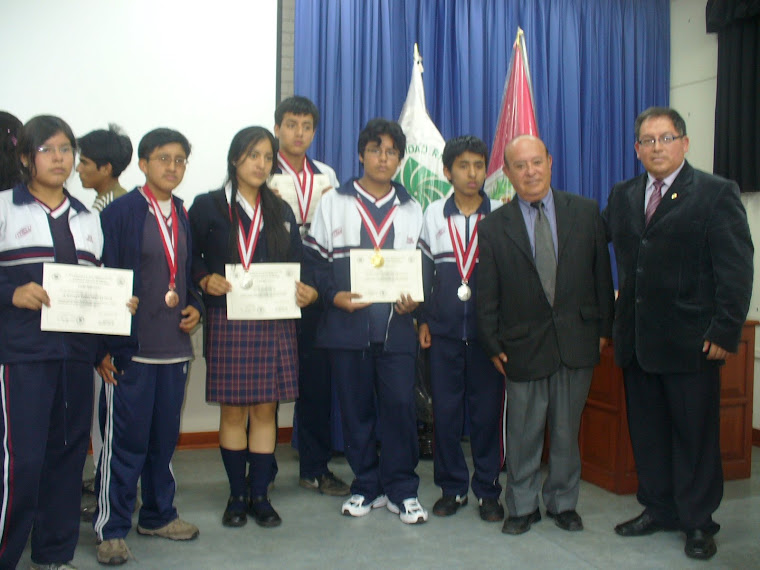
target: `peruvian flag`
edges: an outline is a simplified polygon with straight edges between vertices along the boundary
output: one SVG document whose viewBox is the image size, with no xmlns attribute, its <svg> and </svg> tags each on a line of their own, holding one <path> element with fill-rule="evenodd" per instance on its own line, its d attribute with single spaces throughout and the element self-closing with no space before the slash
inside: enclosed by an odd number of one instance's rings
<svg viewBox="0 0 760 570">
<path fill-rule="evenodd" d="M 509 201 L 515 192 L 502 170 L 504 162 L 503 158 L 505 146 L 516 136 L 527 134 L 538 136 L 538 130 L 526 47 L 523 30 L 519 26 L 514 44 L 512 56 L 505 84 L 503 97 L 497 127 L 492 146 L 485 189 L 486 193 L 493 198 Z"/>
</svg>

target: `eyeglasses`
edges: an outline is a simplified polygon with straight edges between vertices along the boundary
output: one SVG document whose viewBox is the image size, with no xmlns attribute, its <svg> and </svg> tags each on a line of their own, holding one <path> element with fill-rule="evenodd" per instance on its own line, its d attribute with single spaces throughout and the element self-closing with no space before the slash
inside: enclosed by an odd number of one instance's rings
<svg viewBox="0 0 760 570">
<path fill-rule="evenodd" d="M 159 161 L 163 166 L 167 166 L 171 163 L 178 167 L 185 167 L 188 163 L 188 159 L 184 157 L 173 157 L 169 155 L 160 155 L 156 157 L 151 157 L 147 160 L 152 160 Z"/>
<path fill-rule="evenodd" d="M 387 158 L 391 159 L 398 158 L 400 154 L 398 150 L 394 149 L 386 149 L 384 150 L 379 147 L 368 147 L 364 150 L 371 155 L 378 157 L 384 154 Z"/>
<path fill-rule="evenodd" d="M 684 138 L 685 135 L 676 136 L 674 135 L 668 134 L 662 136 L 657 139 L 651 137 L 640 139 L 639 138 L 638 142 L 641 146 L 649 148 L 650 147 L 654 147 L 656 142 L 658 142 L 663 145 L 670 145 L 676 140 Z"/>
<path fill-rule="evenodd" d="M 38 154 L 47 155 L 47 156 L 52 155 L 57 152 L 56 151 L 64 155 L 69 154 L 73 154 L 74 150 L 72 145 L 67 144 L 59 146 L 47 145 L 38 146 L 36 150 Z"/>
</svg>

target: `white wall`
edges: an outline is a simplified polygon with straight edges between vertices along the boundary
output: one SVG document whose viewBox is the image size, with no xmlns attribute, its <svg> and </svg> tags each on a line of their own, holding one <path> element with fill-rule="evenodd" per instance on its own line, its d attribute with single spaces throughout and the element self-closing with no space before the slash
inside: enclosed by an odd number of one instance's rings
<svg viewBox="0 0 760 570">
<path fill-rule="evenodd" d="M 0 80 L 3 86 L 0 107 L 25 121 L 37 114 L 57 114 L 69 123 L 77 137 L 115 121 L 130 137 L 136 152 L 131 165 L 122 176 L 122 183 L 127 189 L 145 181 L 137 166 L 136 149 L 141 136 L 154 127 L 164 126 L 181 130 L 193 144 L 185 179 L 175 192 L 190 205 L 194 196 L 219 186 L 224 179 L 227 148 L 235 132 L 254 123 L 272 129 L 276 94 L 277 40 L 277 0 L 217 0 L 203 4 L 173 0 L 75 0 L 68 2 L 53 0 L 2 1 L 0 44 Z M 200 333 L 192 336 L 198 357 L 192 365 L 182 424 L 182 432 L 218 430 L 218 409 L 205 403 L 205 368 L 200 349 Z M 75 173 L 66 186 L 88 206 L 94 200 L 95 192 L 83 190 Z M 284 406 L 282 425 L 290 425 L 292 413 Z"/>
<path fill-rule="evenodd" d="M 693 166 L 709 172 L 713 170 L 714 125 L 717 79 L 717 55 L 718 49 L 717 34 L 705 34 L 705 2 L 701 0 L 671 0 L 671 105 L 684 116 L 690 140 L 690 148 L 687 158 Z M 760 193 L 746 193 L 741 196 L 747 213 L 755 247 L 754 263 L 755 267 L 754 289 L 748 319 L 760 319 Z M 753 423 L 754 429 L 760 429 L 760 390 L 755 389 Z M 755 379 L 760 378 L 760 330 L 756 335 L 755 360 Z"/>
<path fill-rule="evenodd" d="M 176 192 L 190 203 L 194 195 L 217 186 L 223 179 L 226 149 L 235 131 L 252 123 L 272 127 L 275 101 L 277 0 L 236 1 L 220 0 L 197 7 L 191 3 L 163 0 L 77 0 L 67 3 L 49 0 L 3 3 L 0 49 L 6 56 L 0 60 L 3 95 L 1 107 L 24 121 L 41 112 L 62 115 L 78 136 L 113 121 L 122 126 L 130 136 L 136 149 L 140 137 L 149 129 L 166 125 L 183 131 L 194 146 L 185 180 Z M 712 171 L 715 96 L 717 67 L 717 36 L 706 34 L 704 0 L 671 0 L 671 104 L 685 116 L 691 141 L 688 158 L 697 168 Z M 205 365 L 200 355 L 192 364 L 182 426 L 183 433 L 218 429 L 218 411 L 205 403 Z M 760 251 L 760 194 L 743 195 L 755 241 Z M 143 181 L 135 160 L 122 177 L 126 188 Z M 760 281 L 757 270 L 750 318 L 760 318 Z M 95 195 L 82 190 L 75 175 L 67 186 L 88 205 Z M 280 414 L 280 426 L 292 426 L 292 404 L 283 405 Z M 760 390 L 755 391 L 753 427 L 760 429 Z M 755 375 L 760 379 L 760 349 L 756 349 Z M 201 355 L 200 333 L 193 336 L 196 354 Z M 760 269 L 760 259 L 756 253 L 755 267 Z"/>
</svg>

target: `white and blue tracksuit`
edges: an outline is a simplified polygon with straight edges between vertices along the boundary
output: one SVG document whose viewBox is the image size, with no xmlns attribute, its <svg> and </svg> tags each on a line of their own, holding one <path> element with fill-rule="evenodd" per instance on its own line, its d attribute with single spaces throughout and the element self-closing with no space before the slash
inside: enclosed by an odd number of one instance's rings
<svg viewBox="0 0 760 570">
<path fill-rule="evenodd" d="M 364 495 L 366 504 L 381 494 L 386 494 L 393 503 L 400 504 L 404 499 L 416 497 L 419 480 L 415 472 L 419 455 L 414 394 L 416 350 L 417 344 L 412 315 L 397 315 L 390 303 L 378 304 L 349 313 L 331 304 L 337 292 L 351 290 L 349 251 L 355 248 L 369 249 L 373 247 L 357 208 L 356 199 L 361 198 L 374 219 L 395 204 L 398 208 L 383 249 L 415 249 L 422 226 L 422 210 L 403 186 L 393 183 L 393 198 L 376 200 L 357 191 L 353 181 L 323 196 L 305 241 L 307 253 L 306 259 L 326 308 L 319 326 L 317 345 L 328 348 L 333 377 L 339 394 L 346 456 L 355 476 L 351 489 L 353 494 Z M 382 444 L 382 455 L 377 452 L 377 440 Z"/>
<path fill-rule="evenodd" d="M 19 185 L 0 194 L 0 568 L 14 568 L 22 554 L 31 530 L 32 560 L 40 564 L 67 562 L 73 558 L 78 538 L 82 472 L 89 442 L 89 428 L 92 412 L 92 373 L 99 337 L 95 335 L 40 331 L 40 312 L 13 306 L 13 296 L 16 289 L 31 282 L 42 285 L 43 263 L 54 262 L 98 266 L 104 244 L 98 216 L 64 191 L 64 202 L 52 211 L 33 197 L 24 183 Z"/>
<path fill-rule="evenodd" d="M 420 310 L 420 324 L 427 323 L 431 334 L 430 365 L 434 423 L 434 481 L 442 490 L 443 495 L 465 497 L 468 491 L 468 470 L 460 442 L 465 428 L 465 416 L 469 417 L 469 429 L 474 468 L 471 486 L 477 498 L 498 498 L 502 489 L 498 480 L 502 461 L 504 377 L 499 374 L 477 340 L 475 301 L 477 286 L 477 261 L 467 282 L 473 294 L 468 301 L 461 301 L 456 294 L 463 281 L 456 260 L 449 227 L 449 220 L 459 233 L 463 248 L 467 248 L 474 235 L 477 220 L 500 206 L 500 202 L 490 199 L 481 191 L 483 201 L 477 212 L 467 217 L 460 213 L 452 196 L 432 202 L 426 210 L 419 246 L 423 253 L 423 274 L 425 301 Z"/>
</svg>

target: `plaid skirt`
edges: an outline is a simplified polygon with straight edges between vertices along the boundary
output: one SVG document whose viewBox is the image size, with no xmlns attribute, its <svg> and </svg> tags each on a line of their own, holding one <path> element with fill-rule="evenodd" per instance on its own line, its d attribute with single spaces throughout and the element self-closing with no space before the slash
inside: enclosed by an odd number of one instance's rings
<svg viewBox="0 0 760 570">
<path fill-rule="evenodd" d="M 209 307 L 207 314 L 208 323 L 206 345 L 206 401 L 230 405 L 248 405 L 298 398 L 298 355 L 295 320 L 247 321 L 227 320 L 225 308 Z"/>
</svg>

